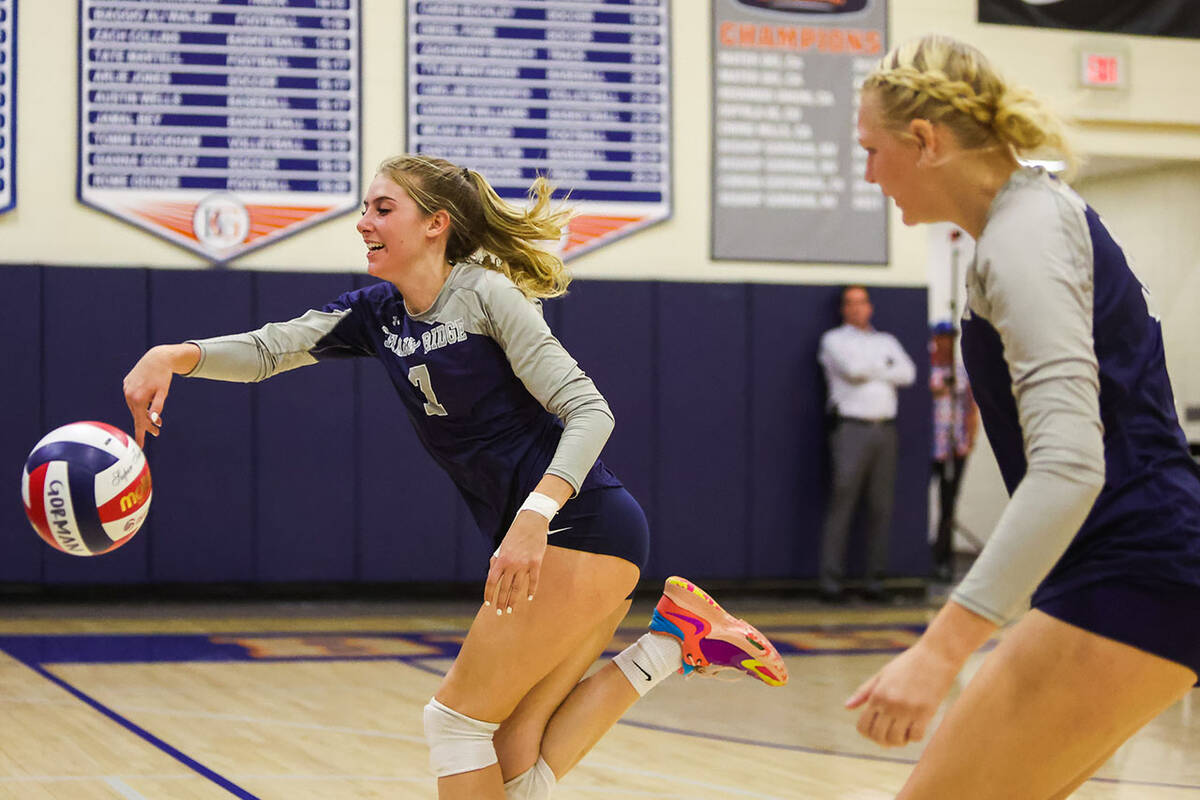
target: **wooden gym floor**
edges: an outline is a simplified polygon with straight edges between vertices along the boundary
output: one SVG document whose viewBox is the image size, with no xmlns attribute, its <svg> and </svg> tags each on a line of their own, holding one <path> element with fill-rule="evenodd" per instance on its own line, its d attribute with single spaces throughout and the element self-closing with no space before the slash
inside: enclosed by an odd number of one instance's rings
<svg viewBox="0 0 1200 800">
<path fill-rule="evenodd" d="M 148 800 L 434 798 L 421 729 L 421 711 L 456 649 L 473 609 L 469 604 L 420 602 L 328 603 L 0 605 L 0 798 L 7 800 Z M 787 659 L 792 682 L 778 690 L 747 680 L 729 683 L 673 676 L 644 698 L 560 785 L 555 800 L 643 799 L 878 800 L 895 795 L 920 752 L 919 745 L 884 751 L 859 737 L 841 703 L 856 686 L 917 636 L 934 606 L 827 608 L 796 599 L 718 597 L 728 609 L 751 620 L 774 640 Z M 1200 799 L 1200 691 L 1195 691 L 1128 742 L 1074 798 L 1147 800 Z M 613 652 L 642 634 L 653 600 L 639 600 L 613 644 Z M 976 656 L 962 676 L 969 679 L 982 656 Z"/>
</svg>

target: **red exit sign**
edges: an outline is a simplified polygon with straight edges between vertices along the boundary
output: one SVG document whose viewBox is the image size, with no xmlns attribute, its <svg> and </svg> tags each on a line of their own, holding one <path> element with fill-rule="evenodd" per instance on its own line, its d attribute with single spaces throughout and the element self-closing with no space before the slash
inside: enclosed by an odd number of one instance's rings
<svg viewBox="0 0 1200 800">
<path fill-rule="evenodd" d="M 1082 85 L 1094 88 L 1124 88 L 1127 84 L 1128 61 L 1126 54 L 1119 52 L 1101 52 L 1080 50 L 1080 80 Z"/>
</svg>

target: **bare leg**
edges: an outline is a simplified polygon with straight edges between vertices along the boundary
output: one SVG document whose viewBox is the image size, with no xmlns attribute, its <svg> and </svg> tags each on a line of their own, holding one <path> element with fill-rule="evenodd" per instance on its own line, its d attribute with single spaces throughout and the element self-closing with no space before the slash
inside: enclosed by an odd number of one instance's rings
<svg viewBox="0 0 1200 800">
<path fill-rule="evenodd" d="M 630 603 L 626 601 L 567 659 L 558 666 L 529 692 L 496 733 L 494 740 L 504 779 L 508 780 L 528 770 L 541 754 L 559 778 L 576 762 L 567 762 L 557 754 L 562 745 L 554 743 L 556 738 L 565 738 L 572 741 L 583 739 L 588 742 L 581 752 L 586 752 L 639 696 L 619 671 L 610 664 L 602 670 L 616 672 L 621 681 L 608 689 L 599 703 L 598 716 L 576 715 L 564 729 L 552 736 L 546 728 L 552 719 L 559 720 L 563 703 L 583 691 L 593 695 L 597 674 L 580 683 L 580 679 L 602 654 L 628 610 Z"/>
<path fill-rule="evenodd" d="M 1009 800 L 1016 797 L 1040 800 L 1062 796 L 1062 792 L 1086 779 L 1113 750 L 1156 715 L 1187 693 L 1196 681 L 1196 674 L 1183 666 L 1067 624 L 1034 609 L 1006 635 L 941 723 L 897 800 L 920 800 L 970 796 L 974 800 Z"/>
<path fill-rule="evenodd" d="M 551 719 L 546 729 L 542 747 L 543 758 L 559 778 L 575 766 L 599 740 L 640 697 L 618 667 L 611 661 L 603 668 L 583 682 L 568 696 Z"/>
<path fill-rule="evenodd" d="M 496 746 L 506 780 L 525 772 L 540 756 L 558 778 L 574 767 L 655 681 L 643 668 L 646 685 L 637 678 L 641 692 L 630 683 L 632 679 L 613 659 L 581 683 L 579 678 L 602 652 L 627 609 L 627 603 L 591 641 L 549 675 L 530 692 L 496 734 Z M 786 669 L 778 655 L 761 634 L 741 620 L 729 616 L 707 594 L 684 579 L 671 578 L 664 589 L 674 611 L 666 614 L 702 613 L 714 626 L 710 633 L 729 643 L 731 636 L 760 648 L 752 653 L 746 648 L 739 657 L 720 656 L 714 669 L 730 668 L 732 660 L 763 682 L 779 686 L 787 681 Z M 659 681 L 667 677 L 681 665 L 684 646 L 674 636 L 647 634 L 649 650 L 638 650 Z M 658 649 L 673 651 L 669 656 Z M 666 645 L 662 648 L 655 647 L 654 642 Z M 642 648 L 641 640 L 633 647 Z M 771 648 L 768 656 L 763 648 Z"/>
<path fill-rule="evenodd" d="M 627 608 L 625 599 L 636 583 L 639 572 L 636 566 L 624 559 L 549 546 L 543 562 L 537 598 L 508 615 L 497 616 L 490 607 L 482 607 L 473 622 L 461 651 L 436 694 L 438 700 L 455 711 L 481 721 L 504 722 L 535 686 L 597 637 L 597 632 L 603 625 L 611 636 L 613 615 Z M 439 797 L 444 800 L 500 800 L 504 797 L 500 764 L 438 779 Z"/>
<path fill-rule="evenodd" d="M 1087 767 L 1067 786 L 1052 796 L 1047 800 L 1066 800 L 1081 785 L 1085 782 L 1105 763 L 1111 758 L 1119 747 L 1119 745 L 1110 750 L 1101 757 Z"/>
</svg>

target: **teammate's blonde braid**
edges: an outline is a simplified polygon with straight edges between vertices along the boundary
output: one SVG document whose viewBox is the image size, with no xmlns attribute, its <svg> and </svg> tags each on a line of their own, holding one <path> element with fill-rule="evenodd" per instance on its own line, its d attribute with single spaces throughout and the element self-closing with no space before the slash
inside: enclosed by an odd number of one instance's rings
<svg viewBox="0 0 1200 800">
<path fill-rule="evenodd" d="M 963 146 L 970 148 L 989 146 L 998 140 L 1022 155 L 1045 149 L 1052 150 L 1063 157 L 1073 166 L 1076 162 L 1061 121 L 1029 90 L 1008 85 L 973 48 L 945 37 L 927 37 L 914 45 L 903 45 L 884 58 L 879 68 L 867 77 L 863 88 L 881 90 L 886 97 L 887 114 L 893 123 L 901 125 L 912 119 L 921 118 L 945 123 L 955 132 Z"/>
</svg>

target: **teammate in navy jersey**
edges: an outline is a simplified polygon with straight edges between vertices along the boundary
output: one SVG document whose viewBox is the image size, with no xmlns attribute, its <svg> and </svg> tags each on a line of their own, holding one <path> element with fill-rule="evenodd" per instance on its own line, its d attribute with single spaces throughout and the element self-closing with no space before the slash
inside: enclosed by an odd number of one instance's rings
<svg viewBox="0 0 1200 800">
<path fill-rule="evenodd" d="M 683 578 L 669 578 L 646 635 L 585 681 L 580 679 L 608 644 L 624 615 L 648 552 L 648 533 L 642 509 L 597 457 L 614 426 L 608 403 L 552 334 L 541 316 L 539 298 L 562 295 L 569 281 L 561 260 L 535 243 L 559 238 L 568 214 L 551 206 L 551 187 L 539 177 L 531 191 L 535 201 L 529 210 L 502 201 L 481 175 L 439 159 L 404 156 L 384 161 L 368 190 L 357 228 L 366 246 L 368 271 L 384 282 L 346 294 L 291 321 L 266 325 L 257 331 L 151 348 L 123 381 L 139 444 L 161 430 L 163 405 L 174 374 L 232 381 L 258 381 L 280 372 L 327 359 L 364 356 L 381 360 L 425 447 L 454 480 L 480 528 L 495 546 L 482 605 L 450 670 L 424 712 L 425 732 L 441 798 L 545 800 L 555 784 L 641 695 L 674 672 L 709 674 L 733 668 L 774 686 L 787 682 L 787 671 L 776 649 L 752 626 L 725 613 L 707 594 Z"/>
<path fill-rule="evenodd" d="M 1066 797 L 1139 728 L 1190 690 L 1200 671 L 1200 478 L 1177 420 L 1165 365 L 1160 325 L 1122 251 L 1093 210 L 1071 189 L 1042 170 L 1022 166 L 1016 156 L 1047 149 L 1071 156 L 1060 125 L 1030 93 L 1006 84 L 978 50 L 946 37 L 930 36 L 895 47 L 862 84 L 858 139 L 868 155 L 865 177 L 895 201 L 906 223 L 955 222 L 977 240 L 976 256 L 968 271 L 962 345 L 970 382 L 1011 498 L 976 563 L 917 643 L 866 681 L 846 703 L 859 711 L 858 730 L 883 746 L 919 740 L 968 656 L 990 638 L 998 626 L 1020 615 L 946 714 L 899 797 L 1039 800 Z"/>
</svg>

